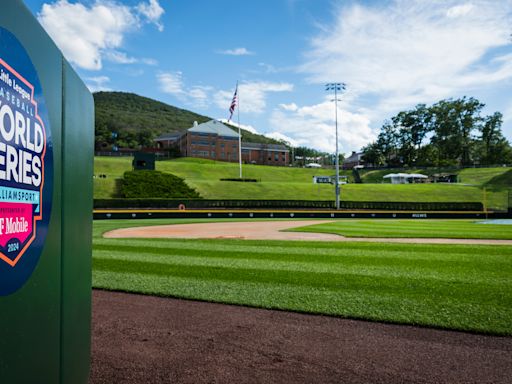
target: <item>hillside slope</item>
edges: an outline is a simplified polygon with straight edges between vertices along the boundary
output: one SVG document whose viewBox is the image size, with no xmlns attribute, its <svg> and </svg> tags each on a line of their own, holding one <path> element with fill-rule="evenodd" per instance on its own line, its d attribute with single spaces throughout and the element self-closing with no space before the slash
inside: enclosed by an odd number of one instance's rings
<svg viewBox="0 0 512 384">
<path fill-rule="evenodd" d="M 333 175 L 334 171 L 327 169 L 314 169 L 249 165 L 243 165 L 243 176 L 260 180 L 255 183 L 244 183 L 220 181 L 221 178 L 238 178 L 238 164 L 191 158 L 182 158 L 156 162 L 156 170 L 174 174 L 184 179 L 188 185 L 194 188 L 205 198 L 218 199 L 273 199 L 304 200 L 334 200 L 334 186 L 329 184 L 312 184 L 313 175 Z M 461 170 L 461 177 L 466 183 L 452 184 L 419 184 L 395 185 L 379 183 L 365 184 L 351 184 L 342 185 L 341 198 L 346 201 L 396 201 L 485 202 L 490 209 L 506 210 L 508 205 L 508 189 L 511 185 L 502 186 L 503 179 L 510 175 L 511 168 L 491 168 L 489 169 L 469 169 Z M 131 158 L 117 158 L 95 157 L 95 174 L 106 174 L 107 178 L 96 178 L 94 182 L 94 198 L 109 198 L 116 197 L 116 179 L 121 178 L 124 172 L 131 169 Z M 341 175 L 347 175 L 352 182 L 351 171 L 343 171 Z"/>
<path fill-rule="evenodd" d="M 183 109 L 178 108 L 158 101 L 131 93 L 119 92 L 99 92 L 94 94 L 96 123 L 95 130 L 95 150 L 109 150 L 114 144 L 121 148 L 129 148 L 150 147 L 154 146 L 153 139 L 163 133 L 180 132 L 193 126 L 194 121 L 201 123 L 211 120 L 211 118 Z M 279 143 L 275 140 L 242 130 L 242 137 L 243 141 L 266 143 Z M 117 137 L 113 137 L 113 133 L 117 134 Z"/>
</svg>

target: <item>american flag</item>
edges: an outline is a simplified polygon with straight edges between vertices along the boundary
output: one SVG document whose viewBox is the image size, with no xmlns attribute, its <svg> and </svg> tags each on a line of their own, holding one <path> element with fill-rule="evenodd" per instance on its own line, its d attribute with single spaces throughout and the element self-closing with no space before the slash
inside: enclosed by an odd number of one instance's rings
<svg viewBox="0 0 512 384">
<path fill-rule="evenodd" d="M 235 110 L 237 104 L 237 100 L 238 82 L 237 84 L 229 110 L 230 114 L 228 121 L 230 121 Z"/>
</svg>

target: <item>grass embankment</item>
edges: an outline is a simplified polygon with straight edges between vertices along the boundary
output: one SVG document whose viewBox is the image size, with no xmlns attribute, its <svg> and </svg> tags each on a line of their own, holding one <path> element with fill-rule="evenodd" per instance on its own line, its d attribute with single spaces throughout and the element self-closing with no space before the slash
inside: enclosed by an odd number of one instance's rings
<svg viewBox="0 0 512 384">
<path fill-rule="evenodd" d="M 172 173 L 185 179 L 188 185 L 197 190 L 203 198 L 220 199 L 237 199 L 334 200 L 334 187 L 329 184 L 312 184 L 313 175 L 332 175 L 334 170 L 247 165 L 243 165 L 243 177 L 261 180 L 255 183 L 226 182 L 219 179 L 238 177 L 239 172 L 238 164 L 191 158 L 181 158 L 174 160 L 156 162 L 157 170 Z M 489 169 L 466 169 L 461 172 L 461 177 L 465 182 L 461 184 L 430 184 L 400 185 L 382 184 L 382 175 L 390 171 L 377 171 L 367 172 L 363 180 L 377 182 L 373 184 L 353 184 L 342 185 L 341 199 L 348 201 L 398 201 L 449 202 L 453 201 L 478 202 L 486 200 L 489 208 L 506 210 L 508 205 L 508 189 L 512 183 L 512 173 L 509 168 L 491 168 Z M 94 183 L 94 198 L 115 198 L 116 180 L 122 177 L 124 172 L 131 169 L 131 158 L 95 157 L 95 174 L 105 174 L 108 178 L 95 178 Z M 351 178 L 351 171 L 341 172 Z M 493 180 L 501 178 L 498 183 L 495 187 Z M 483 187 L 488 189 L 484 198 Z M 373 178 L 367 176 L 373 174 Z M 509 176 L 503 178 L 504 174 Z"/>
<path fill-rule="evenodd" d="M 98 221 L 94 223 L 93 286 L 99 288 L 251 306 L 392 322 L 507 335 L 512 335 L 512 246 L 487 246 L 311 242 L 220 240 L 142 239 L 103 239 L 100 234 L 107 230 L 120 227 L 178 222 L 180 220 L 153 220 L 149 221 Z"/>
<path fill-rule="evenodd" d="M 349 219 L 351 220 L 338 220 L 331 223 L 319 224 L 298 228 L 294 228 L 290 231 L 305 232 L 312 232 L 336 234 L 348 237 L 367 237 L 390 238 L 442 238 L 465 239 L 512 239 L 512 225 L 482 224 L 477 223 L 473 220 L 359 220 Z"/>
</svg>

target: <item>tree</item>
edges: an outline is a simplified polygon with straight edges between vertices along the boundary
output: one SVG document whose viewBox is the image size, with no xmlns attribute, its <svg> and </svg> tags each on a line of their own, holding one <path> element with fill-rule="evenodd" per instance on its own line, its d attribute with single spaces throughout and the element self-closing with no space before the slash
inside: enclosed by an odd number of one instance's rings
<svg viewBox="0 0 512 384">
<path fill-rule="evenodd" d="M 479 158 L 479 162 L 486 165 L 512 162 L 512 150 L 507 140 L 503 136 L 501 129 L 503 119 L 503 115 L 499 112 L 495 112 L 494 114 L 484 118 L 484 122 L 480 127 L 480 142 L 477 148 L 475 156 Z"/>
<path fill-rule="evenodd" d="M 432 125 L 433 119 L 432 114 L 425 104 L 418 104 L 413 110 L 400 112 L 394 117 L 392 119 L 393 124 L 398 137 L 398 153 L 399 157 L 403 163 L 410 166 L 416 163 L 418 157 L 418 153 L 428 133 L 434 129 Z"/>
<path fill-rule="evenodd" d="M 399 133 L 395 125 L 391 121 L 386 121 L 382 127 L 376 142 L 377 147 L 385 158 L 388 165 L 392 164 L 396 165 L 401 163 L 398 157 L 399 143 Z"/>
<path fill-rule="evenodd" d="M 471 148 L 473 144 L 473 135 L 479 127 L 482 121 L 480 113 L 485 104 L 484 104 L 473 98 L 468 98 L 464 97 L 456 100 L 442 100 L 432 106 L 431 110 L 435 119 L 433 123 L 434 129 L 434 135 L 431 142 L 438 147 L 439 161 L 439 165 L 468 165 L 472 164 L 471 155 Z"/>
<path fill-rule="evenodd" d="M 363 148 L 366 161 L 378 164 L 383 160 L 390 166 L 407 166 L 421 165 L 426 166 L 471 165 L 477 162 L 483 164 L 507 163 L 512 161 L 512 149 L 501 133 L 502 114 L 497 112 L 489 116 L 481 116 L 481 111 L 485 105 L 473 97 L 463 97 L 458 99 L 442 100 L 430 106 L 419 104 L 412 110 L 400 112 L 389 120 L 385 121 L 376 141 Z"/>
<path fill-rule="evenodd" d="M 381 166 L 385 164 L 385 157 L 382 152 L 378 144 L 375 142 L 369 144 L 362 148 L 364 162 L 371 165 L 376 166 Z"/>
</svg>

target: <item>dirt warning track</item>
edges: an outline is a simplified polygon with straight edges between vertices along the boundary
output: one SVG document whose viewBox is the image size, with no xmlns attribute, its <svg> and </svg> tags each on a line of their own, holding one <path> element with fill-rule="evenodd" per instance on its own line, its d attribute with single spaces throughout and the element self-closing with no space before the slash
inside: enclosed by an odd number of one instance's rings
<svg viewBox="0 0 512 384">
<path fill-rule="evenodd" d="M 91 384 L 174 383 L 369 383 L 376 384 L 421 383 L 425 384 L 482 383 L 509 384 L 512 376 L 512 338 L 470 334 L 466 333 L 352 320 L 287 312 L 103 291 L 93 291 L 93 326 Z"/>
<path fill-rule="evenodd" d="M 166 225 L 127 228 L 112 230 L 103 235 L 108 238 L 197 238 L 220 239 L 273 240 L 314 241 L 352 241 L 375 242 L 418 243 L 443 244 L 477 244 L 500 245 L 512 245 L 512 240 L 463 239 L 417 238 L 376 238 L 346 237 L 333 234 L 298 232 L 284 232 L 285 230 L 309 225 L 332 222 L 332 220 L 298 220 L 294 221 L 266 221 L 232 222 L 201 223 Z"/>
</svg>

